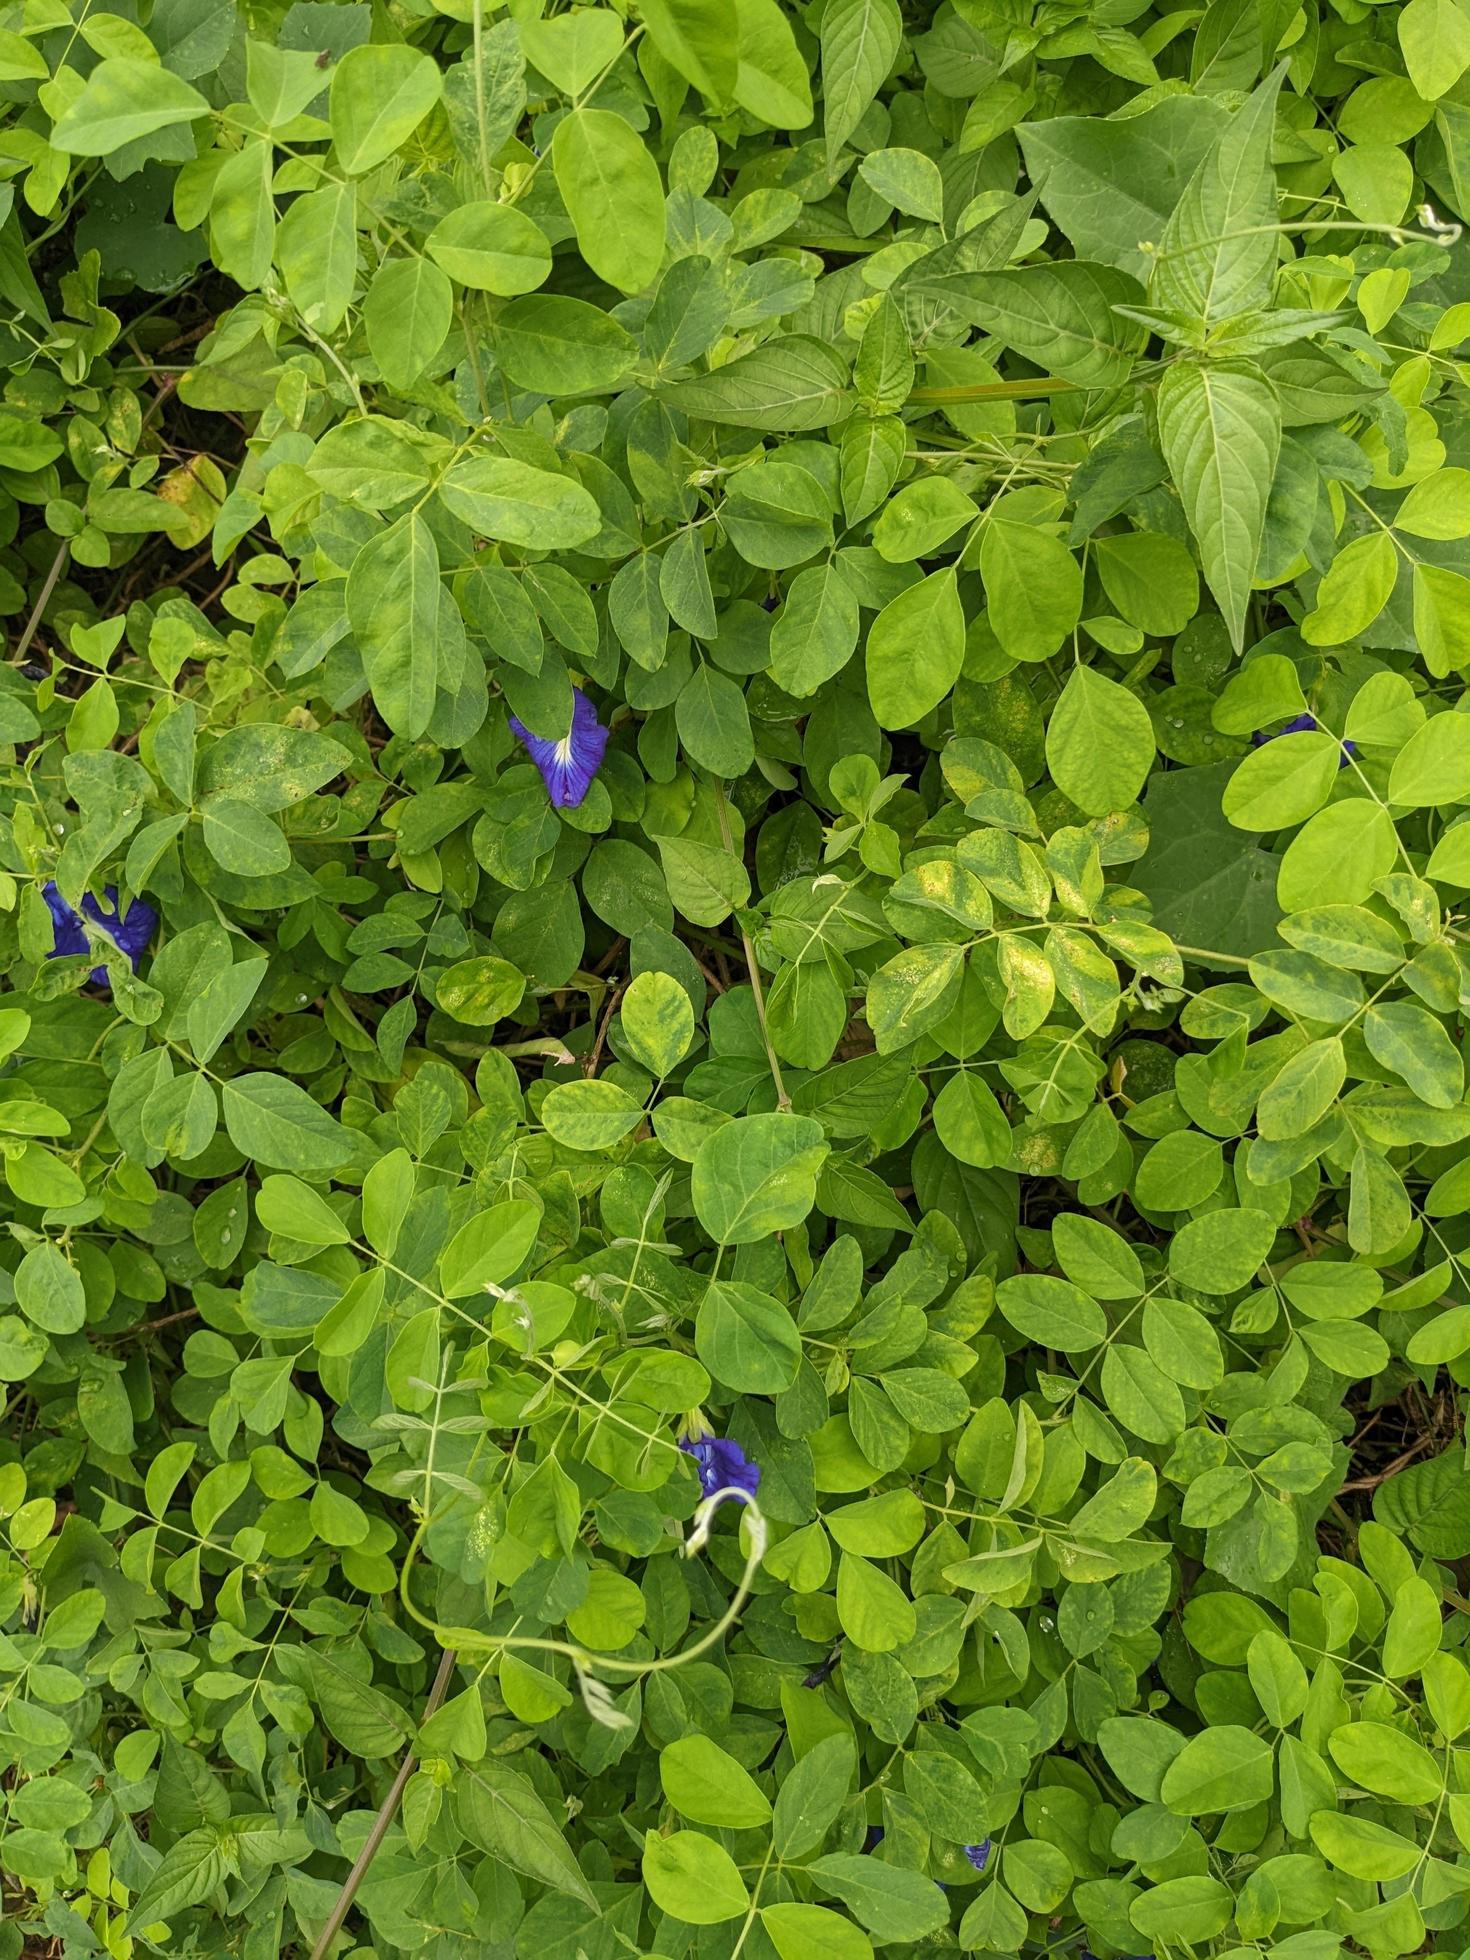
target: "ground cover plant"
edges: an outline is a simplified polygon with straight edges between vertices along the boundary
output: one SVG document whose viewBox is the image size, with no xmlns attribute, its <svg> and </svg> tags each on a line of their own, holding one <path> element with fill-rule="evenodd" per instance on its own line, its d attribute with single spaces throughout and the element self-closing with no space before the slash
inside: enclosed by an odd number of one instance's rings
<svg viewBox="0 0 1470 1960">
<path fill-rule="evenodd" d="M 1454 0 L 1101 0 L 625 0 L 623 4 L 11 0 L 0 16 L 0 964 L 0 1407 L 0 1957 L 857 1960 L 882 1952 L 1378 1959 L 1470 1948 L 1470 1507 L 1461 1406 L 1470 1374 L 1470 1115 L 1462 1061 L 1470 979 L 1470 413 L 1459 351 L 1470 334 L 1470 14 Z"/>
</svg>

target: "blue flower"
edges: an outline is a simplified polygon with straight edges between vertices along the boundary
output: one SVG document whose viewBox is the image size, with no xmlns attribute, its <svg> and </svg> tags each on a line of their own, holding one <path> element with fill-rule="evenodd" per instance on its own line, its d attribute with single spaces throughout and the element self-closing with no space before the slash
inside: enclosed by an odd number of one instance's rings
<svg viewBox="0 0 1470 1960">
<path fill-rule="evenodd" d="M 678 1446 L 695 1459 L 703 1495 L 708 1498 L 721 1490 L 730 1489 L 740 1491 L 753 1498 L 757 1494 L 761 1475 L 760 1467 L 747 1459 L 740 1445 L 732 1439 L 705 1436 L 697 1438 L 684 1437 Z"/>
<path fill-rule="evenodd" d="M 980 1843 L 967 1845 L 963 1847 L 965 1857 L 977 1872 L 983 1873 L 989 1861 L 993 1841 L 988 1837 Z"/>
<path fill-rule="evenodd" d="M 593 704 L 581 690 L 573 687 L 573 714 L 570 729 L 561 740 L 552 740 L 536 735 L 513 715 L 509 723 L 512 733 L 521 741 L 541 775 L 554 808 L 571 808 L 582 804 L 602 762 L 609 731 L 600 724 Z"/>
<path fill-rule="evenodd" d="M 866 1830 L 864 1843 L 862 1848 L 865 1853 L 870 1853 L 883 1841 L 885 1834 L 884 1826 L 878 1825 L 869 1825 Z"/>
<path fill-rule="evenodd" d="M 1309 711 L 1301 714 L 1284 724 L 1281 728 L 1269 733 L 1258 729 L 1252 733 L 1252 744 L 1258 748 L 1282 736 L 1300 732 L 1313 732 L 1319 727 L 1316 717 Z M 1342 769 L 1355 754 L 1357 745 L 1350 740 L 1343 740 L 1338 767 Z"/>
<path fill-rule="evenodd" d="M 49 957 L 64 957 L 88 953 L 91 949 L 82 916 L 101 927 L 128 958 L 135 969 L 158 924 L 158 915 L 152 907 L 140 899 L 133 899 L 126 912 L 120 914 L 117 888 L 110 885 L 105 888 L 106 910 L 90 892 L 83 897 L 80 915 L 62 896 L 55 882 L 49 880 L 42 891 L 53 922 L 53 948 Z M 95 984 L 107 985 L 106 966 L 94 967 L 90 977 Z"/>
</svg>

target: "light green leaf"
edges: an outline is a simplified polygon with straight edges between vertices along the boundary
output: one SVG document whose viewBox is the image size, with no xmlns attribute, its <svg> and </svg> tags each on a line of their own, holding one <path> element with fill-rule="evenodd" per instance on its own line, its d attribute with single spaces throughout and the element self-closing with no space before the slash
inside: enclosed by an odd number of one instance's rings
<svg viewBox="0 0 1470 1960">
<path fill-rule="evenodd" d="M 592 494 L 571 476 L 565 476 L 508 458 L 484 457 L 458 462 L 439 483 L 437 492 L 445 505 L 481 536 L 535 550 L 564 550 L 584 543 L 602 528 L 602 515 Z"/>
<path fill-rule="evenodd" d="M 701 1224 L 722 1245 L 749 1245 L 776 1231 L 798 1224 L 814 1203 L 816 1175 L 828 1152 L 821 1125 L 809 1117 L 773 1113 L 740 1118 L 715 1131 L 702 1145 L 694 1163 L 692 1185 L 694 1205 Z"/>
<path fill-rule="evenodd" d="M 1280 446 L 1281 412 L 1275 392 L 1257 370 L 1242 365 L 1178 363 L 1167 370 L 1159 386 L 1157 404 L 1161 444 L 1199 550 L 1205 579 L 1221 608 L 1237 650 L 1242 646 L 1247 605 L 1265 526 L 1267 500 Z"/>
<path fill-rule="evenodd" d="M 577 108 L 558 123 L 551 150 L 556 182 L 574 224 L 581 253 L 597 275 L 623 292 L 639 292 L 655 278 L 664 252 L 664 195 L 656 164 L 637 132 L 623 117 L 603 109 Z"/>
<path fill-rule="evenodd" d="M 78 95 L 63 112 L 52 129 L 50 140 L 55 150 L 88 157 L 106 156 L 128 144 L 209 113 L 207 99 L 177 75 L 149 61 L 118 55 L 98 62 Z"/>
<path fill-rule="evenodd" d="M 869 630 L 866 652 L 868 696 L 879 725 L 889 729 L 910 726 L 932 711 L 954 686 L 964 655 L 965 623 L 954 569 L 945 568 L 906 588 L 883 608 Z"/>
<path fill-rule="evenodd" d="M 1087 815 L 1104 816 L 1134 804 L 1151 768 L 1155 753 L 1153 728 L 1147 711 L 1136 695 L 1090 666 L 1076 665 L 1051 716 L 1046 737 L 1047 761 L 1057 785 Z"/>
<path fill-rule="evenodd" d="M 330 125 L 337 158 L 349 176 L 359 176 L 386 160 L 408 139 L 439 100 L 442 84 L 438 64 L 425 52 L 401 43 L 366 43 L 349 49 L 333 69 L 330 93 Z"/>
</svg>

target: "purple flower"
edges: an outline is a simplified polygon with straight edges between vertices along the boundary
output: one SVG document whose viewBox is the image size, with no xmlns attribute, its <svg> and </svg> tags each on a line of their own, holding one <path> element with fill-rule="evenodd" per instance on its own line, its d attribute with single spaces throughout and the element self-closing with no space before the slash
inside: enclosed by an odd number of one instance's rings
<svg viewBox="0 0 1470 1960">
<path fill-rule="evenodd" d="M 753 1498 L 758 1492 L 761 1474 L 759 1466 L 749 1461 L 738 1443 L 731 1439 L 703 1436 L 698 1438 L 684 1437 L 678 1447 L 695 1459 L 703 1495 L 708 1498 L 720 1490 L 733 1489 Z"/>
<path fill-rule="evenodd" d="M 1311 712 L 1307 711 L 1287 722 L 1281 728 L 1269 733 L 1258 729 L 1252 733 L 1252 744 L 1258 748 L 1282 736 L 1300 732 L 1314 732 L 1318 727 L 1318 722 Z M 1341 754 L 1338 767 L 1342 769 L 1355 754 L 1356 746 L 1352 740 L 1344 740 L 1341 746 Z"/>
<path fill-rule="evenodd" d="M 573 714 L 570 729 L 560 740 L 552 740 L 536 735 L 513 715 L 509 723 L 512 733 L 521 741 L 541 775 L 554 808 L 571 808 L 582 804 L 604 757 L 609 732 L 599 722 L 594 705 L 580 689 L 573 688 Z"/>
<path fill-rule="evenodd" d="M 870 1853 L 883 1841 L 885 1834 L 884 1826 L 878 1825 L 869 1825 L 866 1830 L 864 1843 L 862 1848 L 864 1853 Z"/>
<path fill-rule="evenodd" d="M 967 1845 L 963 1847 L 965 1857 L 975 1870 L 980 1873 L 984 1872 L 989 1861 L 993 1841 L 988 1837 L 980 1843 Z"/>
<path fill-rule="evenodd" d="M 49 880 L 42 891 L 53 921 L 54 943 L 50 957 L 67 957 L 91 951 L 82 916 L 101 927 L 129 959 L 134 969 L 158 925 L 158 915 L 152 907 L 140 899 L 133 899 L 126 912 L 120 914 L 117 887 L 109 885 L 105 888 L 106 910 L 90 892 L 83 897 L 80 915 L 62 896 L 55 882 Z M 93 968 L 90 978 L 96 984 L 107 985 L 106 966 Z"/>
</svg>

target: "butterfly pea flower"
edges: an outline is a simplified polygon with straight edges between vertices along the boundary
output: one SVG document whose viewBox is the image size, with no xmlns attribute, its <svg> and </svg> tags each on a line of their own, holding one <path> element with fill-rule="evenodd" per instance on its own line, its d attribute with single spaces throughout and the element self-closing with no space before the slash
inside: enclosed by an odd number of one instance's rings
<svg viewBox="0 0 1470 1960">
<path fill-rule="evenodd" d="M 65 900 L 54 881 L 47 881 L 42 892 L 53 922 L 52 958 L 85 954 L 91 949 L 83 918 L 101 927 L 135 968 L 158 924 L 158 913 L 142 899 L 134 899 L 124 913 L 120 911 L 117 887 L 109 885 L 105 889 L 106 909 L 90 892 L 83 896 L 80 913 Z M 106 966 L 94 967 L 90 978 L 96 984 L 107 985 Z"/>
<path fill-rule="evenodd" d="M 992 1847 L 992 1839 L 988 1837 L 977 1844 L 970 1844 L 963 1847 L 964 1855 L 973 1868 L 980 1873 L 984 1873 L 990 1858 Z"/>
<path fill-rule="evenodd" d="M 1258 729 L 1251 734 L 1253 746 L 1260 747 L 1282 736 L 1294 733 L 1316 731 L 1319 725 L 1315 716 L 1308 711 L 1297 716 L 1278 729 L 1269 733 Z M 1343 740 L 1338 767 L 1343 769 L 1356 753 L 1356 744 L 1350 740 Z"/>
<path fill-rule="evenodd" d="M 723 1490 L 738 1491 L 753 1499 L 757 1494 L 761 1475 L 760 1467 L 747 1459 L 740 1445 L 732 1439 L 704 1436 L 682 1438 L 678 1447 L 694 1458 L 703 1495 L 708 1498 Z"/>
<path fill-rule="evenodd" d="M 573 688 L 573 710 L 571 724 L 565 736 L 552 740 L 535 734 L 513 715 L 509 721 L 510 730 L 524 746 L 545 783 L 553 808 L 575 808 L 584 801 L 604 757 L 609 732 L 599 721 L 594 705 L 580 689 Z"/>
</svg>

